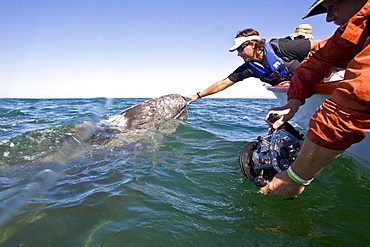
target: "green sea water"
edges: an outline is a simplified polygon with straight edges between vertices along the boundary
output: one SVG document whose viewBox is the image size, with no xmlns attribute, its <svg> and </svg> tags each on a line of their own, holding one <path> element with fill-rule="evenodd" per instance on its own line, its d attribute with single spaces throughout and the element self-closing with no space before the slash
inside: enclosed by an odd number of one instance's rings
<svg viewBox="0 0 370 247">
<path fill-rule="evenodd" d="M 315 179 L 302 195 L 292 200 L 283 200 L 258 194 L 258 188 L 244 178 L 239 167 L 239 153 L 244 144 L 267 134 L 267 126 L 263 119 L 268 109 L 279 105 L 276 99 L 202 99 L 188 106 L 189 118 L 185 122 L 167 121 L 144 130 L 128 131 L 108 142 L 94 143 L 83 137 L 76 143 L 72 134 L 82 130 L 82 134 L 89 134 L 92 130 L 86 122 L 95 123 L 140 102 L 145 99 L 117 99 L 111 100 L 99 99 L 0 99 L 0 246 L 155 246 L 370 246 L 370 175 L 369 171 L 345 155 L 335 161 Z"/>
</svg>

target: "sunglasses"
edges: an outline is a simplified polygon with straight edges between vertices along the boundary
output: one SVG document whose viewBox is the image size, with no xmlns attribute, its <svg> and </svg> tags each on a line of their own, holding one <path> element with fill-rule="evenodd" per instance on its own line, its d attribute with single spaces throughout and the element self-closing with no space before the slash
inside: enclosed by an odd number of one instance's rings
<svg viewBox="0 0 370 247">
<path fill-rule="evenodd" d="M 238 53 L 239 52 L 242 52 L 246 46 L 242 46 L 244 45 L 241 46 L 236 49 Z"/>
<path fill-rule="evenodd" d="M 250 43 L 248 40 L 247 42 L 245 42 L 235 50 L 239 51 L 237 52 L 242 52 L 244 49 L 246 47 L 251 44 Z"/>
</svg>

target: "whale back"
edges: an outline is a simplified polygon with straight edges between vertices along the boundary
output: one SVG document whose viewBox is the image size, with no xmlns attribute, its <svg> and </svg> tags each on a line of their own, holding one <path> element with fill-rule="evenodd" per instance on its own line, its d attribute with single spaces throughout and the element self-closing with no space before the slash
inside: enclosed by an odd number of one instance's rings
<svg viewBox="0 0 370 247">
<path fill-rule="evenodd" d="M 107 120 L 102 123 L 112 126 L 122 127 L 129 128 L 136 127 L 152 121 L 164 119 L 174 119 L 185 120 L 188 116 L 186 107 L 187 103 L 186 102 L 181 95 L 175 94 L 171 94 L 147 100 L 136 105 L 126 109 L 117 115 L 112 116 Z"/>
</svg>

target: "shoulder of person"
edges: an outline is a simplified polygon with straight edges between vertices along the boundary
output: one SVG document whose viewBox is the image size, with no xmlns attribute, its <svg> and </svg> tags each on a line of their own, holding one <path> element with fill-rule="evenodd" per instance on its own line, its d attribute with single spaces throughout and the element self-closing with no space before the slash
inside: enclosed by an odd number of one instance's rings
<svg viewBox="0 0 370 247">
<path fill-rule="evenodd" d="M 291 39 L 283 38 L 274 38 L 269 41 L 269 42 L 275 51 L 276 52 L 281 52 L 281 44 L 284 48 L 285 45 L 284 44 L 285 42 L 290 40 Z"/>
<path fill-rule="evenodd" d="M 281 52 L 291 52 L 295 53 L 299 51 L 304 53 L 307 51 L 308 53 L 311 47 L 311 41 L 309 40 L 294 40 L 282 38 L 281 39 L 277 39 L 274 43 L 271 43 L 271 44 L 276 46 Z"/>
<path fill-rule="evenodd" d="M 271 38 L 270 43 L 278 43 L 279 45 L 282 44 L 306 44 L 310 43 L 310 40 L 295 40 L 288 38 L 280 38 L 276 39 L 272 39 Z"/>
</svg>

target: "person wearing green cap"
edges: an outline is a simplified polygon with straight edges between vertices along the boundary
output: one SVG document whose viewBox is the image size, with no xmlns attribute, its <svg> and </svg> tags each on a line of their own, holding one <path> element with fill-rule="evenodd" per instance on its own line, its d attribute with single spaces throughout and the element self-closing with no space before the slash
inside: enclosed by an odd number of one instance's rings
<svg viewBox="0 0 370 247">
<path fill-rule="evenodd" d="M 367 23 L 370 16 L 370 1 L 364 0 L 318 0 L 312 5 L 303 18 L 327 12 L 326 21 L 335 23 L 340 26 L 334 35 L 318 44 L 318 48 L 314 54 L 297 68 L 291 81 L 288 93 L 288 103 L 284 106 L 270 109 L 266 116 L 266 120 L 274 130 L 293 117 L 299 108 L 313 93 L 313 85 L 328 75 L 333 68 L 345 68 L 344 80 L 340 81 L 334 92 L 316 111 L 310 121 L 307 137 L 297 158 L 288 170 L 278 173 L 268 185 L 260 189 L 260 193 L 278 197 L 287 198 L 301 194 L 310 181 L 317 175 L 331 162 L 338 157 L 353 144 L 363 140 L 366 132 L 370 132 L 370 28 Z M 280 114 L 281 118 L 274 123 L 269 122 L 267 116 L 272 113 Z"/>
</svg>

